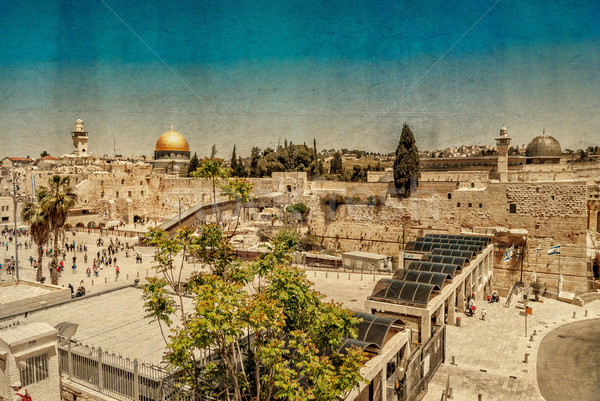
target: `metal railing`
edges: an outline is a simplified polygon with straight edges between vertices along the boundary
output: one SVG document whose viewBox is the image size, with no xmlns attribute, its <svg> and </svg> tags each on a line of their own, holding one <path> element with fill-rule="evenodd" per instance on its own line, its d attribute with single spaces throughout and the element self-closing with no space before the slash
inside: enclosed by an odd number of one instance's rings
<svg viewBox="0 0 600 401">
<path fill-rule="evenodd" d="M 197 395 L 185 388 L 176 376 L 161 367 L 143 362 L 103 350 L 102 348 L 89 345 L 59 336 L 58 348 L 59 352 L 59 369 L 61 374 L 82 385 L 119 400 L 129 400 L 160 401 L 169 400 L 192 401 L 211 400 L 205 396 Z"/>
<path fill-rule="evenodd" d="M 428 340 L 409 357 L 406 366 L 406 371 L 402 386 L 402 395 L 398 398 L 402 401 L 414 401 L 421 398 L 422 394 L 426 391 L 429 382 L 437 371 L 440 365 L 444 362 L 446 353 L 446 326 L 440 326 Z"/>
</svg>

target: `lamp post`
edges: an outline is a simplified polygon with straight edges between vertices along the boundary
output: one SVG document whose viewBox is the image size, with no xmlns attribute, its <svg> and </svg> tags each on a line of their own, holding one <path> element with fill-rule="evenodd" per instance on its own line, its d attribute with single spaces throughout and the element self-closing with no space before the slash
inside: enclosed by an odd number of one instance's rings
<svg viewBox="0 0 600 401">
<path fill-rule="evenodd" d="M 15 252 L 15 264 L 16 280 L 19 280 L 19 273 L 18 250 L 17 227 L 17 192 L 20 188 L 18 182 L 21 176 L 19 172 L 13 172 L 13 176 L 11 180 L 8 181 L 12 183 L 13 188 L 12 189 L 12 194 L 14 211 L 14 230 Z"/>
</svg>

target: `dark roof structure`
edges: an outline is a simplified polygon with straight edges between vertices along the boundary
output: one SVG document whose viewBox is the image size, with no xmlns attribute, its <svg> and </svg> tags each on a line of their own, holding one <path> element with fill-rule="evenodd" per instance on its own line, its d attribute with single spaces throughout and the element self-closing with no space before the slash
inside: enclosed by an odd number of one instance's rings
<svg viewBox="0 0 600 401">
<path fill-rule="evenodd" d="M 491 237 L 487 236 L 464 235 L 445 234 L 439 233 L 429 233 L 424 235 L 427 238 L 437 238 L 458 239 L 482 241 L 483 241 L 487 243 L 491 242 Z"/>
<path fill-rule="evenodd" d="M 379 316 L 367 313 L 354 313 L 354 316 L 362 320 L 358 325 L 358 331 L 357 340 L 363 341 L 363 342 L 376 344 L 379 348 L 383 348 L 390 329 L 394 328 L 399 331 L 403 329 L 403 325 L 402 321 L 394 318 Z"/>
<path fill-rule="evenodd" d="M 341 354 L 345 355 L 350 347 L 354 347 L 358 348 L 364 351 L 368 348 L 379 348 L 376 343 L 371 343 L 351 338 L 345 338 L 340 345 L 338 350 Z"/>
<path fill-rule="evenodd" d="M 405 251 L 411 251 L 420 252 L 433 253 L 433 250 L 438 248 L 443 249 L 450 249 L 467 251 L 471 251 L 476 254 L 482 250 L 482 245 L 467 245 L 444 243 L 429 242 L 415 241 L 409 241 L 405 247 Z"/>
<path fill-rule="evenodd" d="M 443 255 L 425 254 L 421 259 L 421 261 L 427 261 L 435 263 L 452 264 L 458 265 L 462 268 L 469 262 L 468 258 L 464 257 L 447 255 Z"/>
<path fill-rule="evenodd" d="M 462 269 L 458 265 L 446 264 L 429 262 L 425 261 L 413 261 L 408 265 L 407 269 L 410 270 L 428 271 L 432 272 L 443 273 L 450 275 L 452 279 L 457 273 L 457 269 L 458 270 Z"/>
<path fill-rule="evenodd" d="M 428 242 L 448 244 L 469 245 L 480 245 L 483 247 L 487 245 L 487 241 L 476 240 L 470 239 L 445 238 L 425 237 L 418 237 L 415 241 L 422 242 Z"/>
<path fill-rule="evenodd" d="M 416 282 L 436 285 L 442 289 L 447 280 L 452 280 L 451 274 L 426 271 L 415 270 L 401 269 L 395 272 L 392 278 L 396 280 L 411 281 Z"/>
<path fill-rule="evenodd" d="M 435 291 L 438 292 L 442 289 L 436 285 L 389 279 L 380 279 L 375 286 L 372 295 L 367 299 L 406 304 L 412 304 L 425 307 L 435 294 L 431 294 Z"/>
<path fill-rule="evenodd" d="M 449 249 L 436 248 L 431 251 L 432 256 L 433 255 L 437 255 L 457 257 L 465 258 L 466 259 L 466 263 L 469 263 L 472 258 L 474 257 L 475 253 L 476 252 L 470 251 L 465 251 Z"/>
</svg>

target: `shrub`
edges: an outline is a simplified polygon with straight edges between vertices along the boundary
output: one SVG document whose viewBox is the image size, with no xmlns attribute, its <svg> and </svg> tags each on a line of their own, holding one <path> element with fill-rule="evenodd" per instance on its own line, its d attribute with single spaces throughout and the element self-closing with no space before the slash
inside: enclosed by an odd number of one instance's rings
<svg viewBox="0 0 600 401">
<path fill-rule="evenodd" d="M 286 209 L 287 212 L 292 214 L 297 213 L 304 215 L 308 214 L 309 210 L 309 208 L 306 204 L 302 203 L 296 203 L 287 206 Z"/>
</svg>

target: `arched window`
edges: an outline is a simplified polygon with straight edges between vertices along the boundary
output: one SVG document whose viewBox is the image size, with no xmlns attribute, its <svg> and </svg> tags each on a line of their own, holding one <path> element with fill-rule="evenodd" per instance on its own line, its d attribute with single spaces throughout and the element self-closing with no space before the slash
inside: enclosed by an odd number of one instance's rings
<svg viewBox="0 0 600 401">
<path fill-rule="evenodd" d="M 449 193 L 448 192 L 447 197 L 450 201 L 452 199 L 452 195 L 453 194 Z"/>
</svg>

